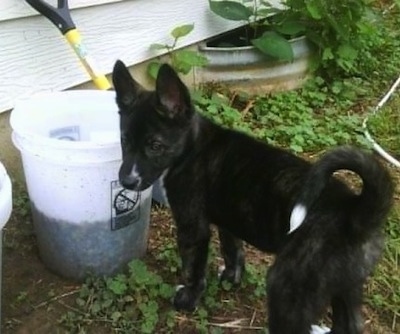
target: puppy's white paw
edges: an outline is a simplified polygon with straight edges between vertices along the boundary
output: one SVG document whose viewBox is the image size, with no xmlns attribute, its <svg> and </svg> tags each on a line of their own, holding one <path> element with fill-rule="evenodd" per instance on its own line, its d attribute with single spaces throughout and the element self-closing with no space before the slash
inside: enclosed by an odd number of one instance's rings
<svg viewBox="0 0 400 334">
<path fill-rule="evenodd" d="M 310 334 L 326 334 L 330 333 L 330 329 L 328 327 L 324 326 L 312 325 L 311 327 Z"/>
</svg>

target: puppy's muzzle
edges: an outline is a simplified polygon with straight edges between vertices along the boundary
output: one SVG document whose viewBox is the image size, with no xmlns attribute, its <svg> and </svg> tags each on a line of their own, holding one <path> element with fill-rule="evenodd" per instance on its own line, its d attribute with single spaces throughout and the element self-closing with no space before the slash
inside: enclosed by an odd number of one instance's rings
<svg viewBox="0 0 400 334">
<path fill-rule="evenodd" d="M 131 175 L 123 175 L 125 176 L 120 176 L 119 179 L 120 182 L 123 187 L 130 190 L 136 190 L 139 188 L 140 184 L 140 179 Z"/>
<path fill-rule="evenodd" d="M 119 171 L 119 180 L 122 186 L 127 189 L 132 190 L 139 190 L 140 186 L 141 186 L 142 180 L 139 174 L 136 169 L 136 168 L 135 164 L 133 167 L 129 168 L 124 164 L 123 163 Z"/>
</svg>

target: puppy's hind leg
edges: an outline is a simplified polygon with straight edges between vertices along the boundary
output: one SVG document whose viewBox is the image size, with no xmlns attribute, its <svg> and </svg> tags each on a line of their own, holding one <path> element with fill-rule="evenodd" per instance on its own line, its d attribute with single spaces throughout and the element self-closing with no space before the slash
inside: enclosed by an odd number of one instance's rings
<svg viewBox="0 0 400 334">
<path fill-rule="evenodd" d="M 305 271 L 295 262 L 288 259 L 283 260 L 278 256 L 274 264 L 269 268 L 267 278 L 267 295 L 268 317 L 268 324 L 269 334 L 302 334 L 319 333 L 311 326 L 317 319 L 325 305 L 324 298 L 320 298 L 323 294 L 315 280 L 315 276 L 309 270 Z"/>
<path fill-rule="evenodd" d="M 279 296 L 279 292 L 273 290 L 275 288 L 269 288 L 267 293 L 268 303 L 268 326 L 269 334 L 308 334 L 313 333 L 311 322 L 308 316 L 307 309 L 309 305 L 304 304 L 300 301 L 291 301 L 283 296 Z"/>
<path fill-rule="evenodd" d="M 333 297 L 332 302 L 332 319 L 333 325 L 331 333 L 334 334 L 361 334 L 363 331 L 363 324 L 361 312 L 362 300 L 362 285 L 349 290 L 343 291 L 339 294 Z"/>
</svg>

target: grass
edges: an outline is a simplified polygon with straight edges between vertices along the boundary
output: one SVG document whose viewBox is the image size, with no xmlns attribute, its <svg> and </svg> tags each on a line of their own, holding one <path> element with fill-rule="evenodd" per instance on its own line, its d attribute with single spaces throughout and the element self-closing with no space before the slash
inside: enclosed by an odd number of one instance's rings
<svg viewBox="0 0 400 334">
<path fill-rule="evenodd" d="M 369 117 L 368 128 L 373 138 L 386 150 L 398 158 L 400 157 L 400 92 L 395 92 L 391 99 L 378 111 L 376 113 Z"/>
<path fill-rule="evenodd" d="M 386 231 L 387 238 L 383 257 L 367 287 L 367 294 L 366 292 L 367 302 L 371 308 L 378 310 L 387 318 L 387 322 L 391 325 L 392 330 L 394 331 L 400 320 L 400 311 L 399 307 L 400 303 L 400 294 L 399 290 L 400 284 L 400 213 L 400 206 L 397 204 L 387 222 Z"/>
<path fill-rule="evenodd" d="M 400 282 L 400 206 L 397 200 L 396 204 L 388 221 L 386 229 L 387 240 L 383 258 L 378 266 L 374 275 L 368 286 L 368 304 L 373 308 L 378 309 L 387 316 L 388 322 L 392 324 L 392 329 L 399 325 L 400 313 L 399 309 L 400 301 L 400 294 L 399 290 Z M 396 159 L 400 159 L 400 94 L 398 89 L 380 110 L 375 113 L 371 112 L 368 123 L 368 128 L 374 140 Z M 399 181 L 398 174 L 396 180 Z"/>
</svg>

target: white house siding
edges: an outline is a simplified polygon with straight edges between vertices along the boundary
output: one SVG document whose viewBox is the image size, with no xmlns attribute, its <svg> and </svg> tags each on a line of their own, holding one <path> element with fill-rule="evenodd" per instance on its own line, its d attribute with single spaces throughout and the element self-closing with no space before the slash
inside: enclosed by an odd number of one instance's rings
<svg viewBox="0 0 400 334">
<path fill-rule="evenodd" d="M 33 9 L 22 0 L 1 0 L 0 5 L 0 21 L 8 20 L 18 18 L 30 16 L 37 15 Z M 69 0 L 69 7 L 72 9 L 76 8 L 87 7 L 95 5 L 104 4 L 121 1 L 125 0 Z M 57 5 L 57 0 L 44 0 L 49 4 L 55 6 Z"/>
<path fill-rule="evenodd" d="M 71 14 L 75 23 L 82 35 L 90 55 L 94 58 L 100 70 L 104 73 L 110 73 L 116 59 L 120 59 L 129 65 L 137 64 L 155 56 L 149 49 L 149 44 L 170 42 L 169 31 L 180 24 L 194 23 L 195 30 L 183 40 L 181 46 L 186 46 L 235 27 L 239 24 L 223 20 L 210 12 L 207 0 L 127 0 L 123 1 L 113 0 L 70 0 Z M 67 89 L 90 80 L 79 63 L 77 57 L 57 29 L 45 18 L 37 14 L 23 0 L 0 0 L 0 111 L 11 109 L 15 100 L 37 92 Z"/>
</svg>

